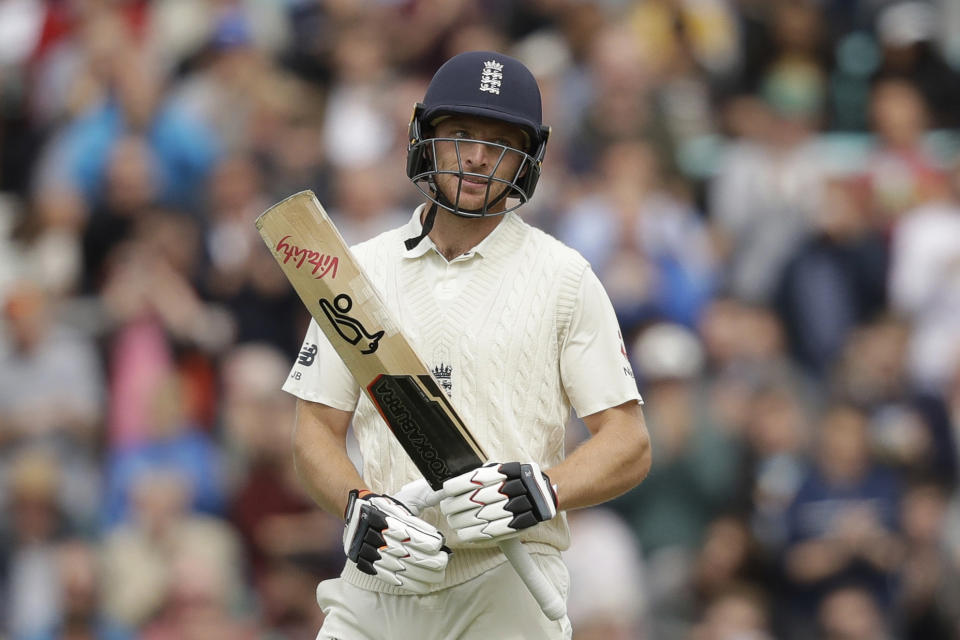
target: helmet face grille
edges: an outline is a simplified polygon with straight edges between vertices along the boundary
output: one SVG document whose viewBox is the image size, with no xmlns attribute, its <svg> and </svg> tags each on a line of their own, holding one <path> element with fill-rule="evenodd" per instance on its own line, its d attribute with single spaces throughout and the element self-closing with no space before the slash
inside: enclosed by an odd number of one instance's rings
<svg viewBox="0 0 960 640">
<path fill-rule="evenodd" d="M 539 172 L 540 161 L 526 152 L 503 144 L 463 138 L 426 138 L 411 145 L 409 153 L 418 157 L 417 170 L 409 177 L 425 197 L 441 207 L 463 217 L 477 217 L 502 214 L 517 208 L 529 200 Z M 460 145 L 480 144 L 497 150 L 497 159 L 487 173 L 465 170 Z M 486 192 L 482 207 L 471 209 L 460 205 L 464 178 L 474 178 L 486 182 Z M 437 143 L 453 144 L 456 151 L 457 168 L 441 169 L 437 163 Z M 498 176 L 497 172 L 510 155 L 520 156 L 517 168 L 511 176 Z M 444 193 L 439 189 L 437 181 L 438 176 L 452 176 L 456 178 L 457 189 L 455 193 Z M 504 200 L 508 202 L 504 209 L 492 210 Z M 527 177 L 536 174 L 532 180 Z"/>
<path fill-rule="evenodd" d="M 530 153 L 513 147 L 497 143 L 471 139 L 423 137 L 421 124 L 424 106 L 418 104 L 411 119 L 407 163 L 407 175 L 422 194 L 432 202 L 453 213 L 466 217 L 480 217 L 488 215 L 500 215 L 519 207 L 531 199 L 539 180 L 550 127 L 542 126 L 536 143 Z M 460 148 L 461 144 L 479 144 L 498 149 L 498 158 L 489 173 L 477 173 L 464 170 Z M 463 177 L 474 177 L 487 181 L 487 195 L 481 208 L 469 209 L 459 206 Z M 441 169 L 437 163 L 437 143 L 455 144 L 458 165 L 456 169 L 449 168 Z M 516 154 L 520 159 L 517 169 L 510 178 L 494 175 L 508 154 Z M 452 194 L 442 194 L 438 188 L 437 176 L 450 175 L 459 177 L 457 192 Z M 490 211 L 505 198 L 508 202 L 505 209 Z M 493 187 L 501 183 L 505 187 L 501 192 Z"/>
</svg>

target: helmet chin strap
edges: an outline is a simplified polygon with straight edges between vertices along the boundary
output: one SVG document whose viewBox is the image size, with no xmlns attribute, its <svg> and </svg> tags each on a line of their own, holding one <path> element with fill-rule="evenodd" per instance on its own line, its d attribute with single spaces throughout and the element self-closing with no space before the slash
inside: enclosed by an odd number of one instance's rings
<svg viewBox="0 0 960 640">
<path fill-rule="evenodd" d="M 406 239 L 404 242 L 405 246 L 408 251 L 413 249 L 431 232 L 435 220 L 438 208 L 438 204 L 434 202 L 428 211 L 424 219 L 421 232 L 418 236 Z"/>
<path fill-rule="evenodd" d="M 502 192 L 484 207 L 480 209 L 461 209 L 449 200 L 437 186 L 431 177 L 430 181 L 437 198 L 432 204 L 424 219 L 421 232 L 418 236 L 406 239 L 404 243 L 407 250 L 413 250 L 424 238 L 428 236 L 433 227 L 441 201 L 444 207 L 456 215 L 460 215 L 459 210 L 476 215 L 462 216 L 463 217 L 483 217 L 485 210 L 505 199 L 510 191 L 509 187 L 505 188 Z M 462 180 L 462 173 L 460 179 Z"/>
</svg>

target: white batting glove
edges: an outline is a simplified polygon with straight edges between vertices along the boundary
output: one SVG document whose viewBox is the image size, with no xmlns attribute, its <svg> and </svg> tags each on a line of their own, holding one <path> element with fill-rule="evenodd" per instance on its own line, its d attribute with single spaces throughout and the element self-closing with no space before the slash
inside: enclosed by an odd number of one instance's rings
<svg viewBox="0 0 960 640">
<path fill-rule="evenodd" d="M 489 463 L 474 470 L 448 480 L 444 483 L 443 490 L 446 495 L 440 502 L 440 507 L 449 524 L 456 532 L 460 540 L 467 542 L 487 541 L 515 534 L 519 531 L 555 517 L 557 510 L 557 499 L 555 489 L 536 463 Z"/>
<path fill-rule="evenodd" d="M 390 496 L 352 490 L 345 513 L 346 524 L 343 540 L 345 553 L 360 571 L 377 577 L 386 583 L 416 594 L 426 593 L 443 579 L 450 551 L 444 544 L 444 536 L 436 528 L 412 514 L 403 503 Z"/>
</svg>

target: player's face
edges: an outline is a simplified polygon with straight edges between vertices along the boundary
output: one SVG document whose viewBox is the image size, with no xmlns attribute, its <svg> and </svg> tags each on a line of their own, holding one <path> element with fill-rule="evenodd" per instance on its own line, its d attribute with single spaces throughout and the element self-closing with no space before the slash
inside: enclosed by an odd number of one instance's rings
<svg viewBox="0 0 960 640">
<path fill-rule="evenodd" d="M 497 199 L 517 176 L 524 156 L 516 150 L 525 148 L 525 136 L 520 128 L 505 123 L 480 117 L 454 116 L 443 120 L 436 126 L 434 137 L 451 139 L 436 143 L 437 167 L 441 173 L 436 176 L 437 185 L 447 199 L 463 210 L 480 210 L 488 203 L 488 212 L 495 213 L 506 209 L 506 199 Z M 499 178 L 506 182 L 499 182 L 490 178 Z"/>
</svg>

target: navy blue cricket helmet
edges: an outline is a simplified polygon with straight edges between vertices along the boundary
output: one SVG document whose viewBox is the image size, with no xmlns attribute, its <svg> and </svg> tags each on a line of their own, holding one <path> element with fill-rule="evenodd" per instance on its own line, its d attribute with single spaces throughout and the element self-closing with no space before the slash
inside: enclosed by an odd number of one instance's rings
<svg viewBox="0 0 960 640">
<path fill-rule="evenodd" d="M 423 194 L 434 203 L 458 215 L 472 217 L 501 214 L 519 207 L 532 197 L 539 179 L 550 128 L 542 124 L 541 97 L 537 82 L 530 70 L 517 59 L 492 51 L 471 51 L 454 56 L 440 67 L 429 84 L 423 102 L 416 104 L 410 125 L 407 161 L 407 175 Z M 435 177 L 441 173 L 469 175 L 460 165 L 459 171 L 441 171 L 437 168 L 435 143 L 444 139 L 434 137 L 434 125 L 445 115 L 463 115 L 485 117 L 515 125 L 523 131 L 528 143 L 524 150 L 488 142 L 449 138 L 449 142 L 479 142 L 501 148 L 501 161 L 506 153 L 516 153 L 521 155 L 520 166 L 511 180 L 491 175 L 479 176 L 490 179 L 490 184 L 501 183 L 507 187 L 501 194 L 489 200 L 479 209 L 464 209 L 437 189 Z M 516 203 L 502 211 L 490 212 L 489 207 L 506 198 L 517 199 Z"/>
</svg>

